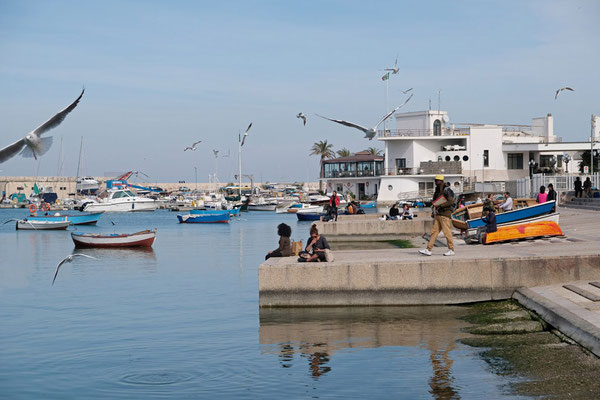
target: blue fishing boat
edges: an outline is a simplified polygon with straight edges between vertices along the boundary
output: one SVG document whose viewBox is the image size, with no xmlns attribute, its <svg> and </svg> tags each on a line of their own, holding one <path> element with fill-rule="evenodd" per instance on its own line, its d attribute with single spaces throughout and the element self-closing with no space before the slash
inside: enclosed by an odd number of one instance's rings
<svg viewBox="0 0 600 400">
<path fill-rule="evenodd" d="M 195 215 L 203 215 L 207 214 L 216 215 L 223 215 L 230 214 L 229 210 L 223 210 L 203 209 L 192 209 L 191 211 L 190 209 L 190 214 Z"/>
<path fill-rule="evenodd" d="M 238 208 L 234 208 L 227 210 L 229 213 L 230 217 L 240 216 L 240 213 L 241 207 L 236 207 Z"/>
<path fill-rule="evenodd" d="M 216 211 L 201 213 L 200 215 L 199 213 L 183 215 L 176 215 L 180 223 L 228 223 L 230 218 L 230 214 L 227 210 L 214 210 Z M 220 211 L 225 211 L 221 213 Z"/>
<path fill-rule="evenodd" d="M 96 224 L 103 212 L 92 212 L 88 213 L 84 212 L 78 213 L 67 213 L 63 214 L 58 212 L 54 214 L 42 215 L 32 215 L 28 217 L 28 220 L 33 221 L 61 221 L 65 220 L 70 221 L 71 225 Z"/>
<path fill-rule="evenodd" d="M 360 204 L 360 207 L 363 208 L 376 208 L 377 206 L 377 202 L 375 201 L 371 201 L 369 202 L 365 202 Z"/>
<path fill-rule="evenodd" d="M 555 200 L 543 203 L 534 205 L 496 214 L 496 222 L 498 225 L 535 217 L 550 213 L 555 206 Z M 465 208 L 457 210 L 452 214 L 452 221 L 455 227 L 461 229 L 462 226 L 466 225 L 466 229 L 462 230 L 478 228 L 485 225 L 485 223 L 480 217 L 466 220 L 460 220 L 459 217 L 466 215 L 461 211 L 467 207 L 463 207 Z"/>
<path fill-rule="evenodd" d="M 296 215 L 299 221 L 317 221 L 321 219 L 321 217 L 326 215 L 325 213 L 321 212 L 306 212 L 302 213 L 296 213 Z"/>
</svg>

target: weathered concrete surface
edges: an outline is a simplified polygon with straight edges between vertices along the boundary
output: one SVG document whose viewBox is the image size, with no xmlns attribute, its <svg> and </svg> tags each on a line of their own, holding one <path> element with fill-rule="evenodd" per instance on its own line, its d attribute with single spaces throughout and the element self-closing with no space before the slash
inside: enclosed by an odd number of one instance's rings
<svg viewBox="0 0 600 400">
<path fill-rule="evenodd" d="M 456 241 L 456 257 L 441 257 L 445 249 L 434 250 L 437 254 L 431 257 L 420 256 L 415 249 L 348 251 L 336 251 L 334 263 L 298 263 L 295 258 L 270 259 L 259 267 L 260 306 L 398 305 L 419 304 L 453 304 L 510 298 L 515 290 L 522 287 L 543 286 L 578 280 L 600 280 L 600 233 L 597 228 L 600 216 L 596 213 L 579 210 L 561 210 L 561 226 L 567 237 L 499 244 L 490 246 L 466 245 Z"/>
<path fill-rule="evenodd" d="M 534 311 L 548 323 L 581 345 L 600 357 L 600 302 L 595 302 L 564 288 L 563 284 L 529 288 L 521 288 L 516 291 L 513 296 L 520 303 L 527 308 Z M 600 295 L 600 289 L 591 285 L 589 280 L 573 282 L 568 284 L 577 286 L 586 291 Z"/>
<path fill-rule="evenodd" d="M 377 240 L 392 240 L 404 237 L 410 237 L 421 236 L 422 234 L 431 232 L 433 224 L 433 219 L 429 218 L 418 218 L 411 220 L 391 220 L 381 221 L 376 218 L 361 218 L 358 215 L 356 220 L 353 216 L 343 220 L 339 219 L 337 222 L 317 222 L 316 224 L 320 233 L 325 235 L 329 241 L 354 241 Z"/>
</svg>

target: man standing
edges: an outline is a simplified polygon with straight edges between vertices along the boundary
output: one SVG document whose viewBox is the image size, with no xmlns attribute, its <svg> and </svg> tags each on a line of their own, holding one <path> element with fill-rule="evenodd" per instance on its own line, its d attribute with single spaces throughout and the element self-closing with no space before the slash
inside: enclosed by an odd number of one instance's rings
<svg viewBox="0 0 600 400">
<path fill-rule="evenodd" d="M 436 189 L 433 198 L 433 207 L 432 217 L 434 218 L 434 222 L 429 242 L 426 249 L 420 250 L 419 253 L 424 255 L 431 256 L 433 247 L 439 232 L 442 231 L 447 240 L 448 250 L 443 256 L 451 256 L 455 254 L 451 228 L 451 215 L 454 203 L 454 194 L 450 187 L 445 187 L 443 175 L 437 175 L 435 178 Z"/>
<path fill-rule="evenodd" d="M 582 197 L 583 190 L 582 187 L 582 183 L 580 179 L 580 177 L 576 177 L 574 184 L 575 193 L 575 197 Z"/>
<path fill-rule="evenodd" d="M 338 207 L 340 203 L 340 200 L 338 196 L 336 191 L 333 191 L 331 198 L 330 196 L 329 205 L 329 213 L 330 217 L 335 218 L 335 221 L 337 221 L 338 213 Z"/>
<path fill-rule="evenodd" d="M 586 197 L 592 197 L 592 190 L 591 192 L 592 187 L 592 183 L 590 179 L 590 177 L 587 177 L 583 184 L 583 188 L 586 194 Z"/>
</svg>

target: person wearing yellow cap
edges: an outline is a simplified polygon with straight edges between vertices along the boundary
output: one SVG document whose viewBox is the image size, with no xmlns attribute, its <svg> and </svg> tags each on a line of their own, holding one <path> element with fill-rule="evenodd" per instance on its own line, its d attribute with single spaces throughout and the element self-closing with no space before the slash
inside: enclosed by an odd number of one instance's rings
<svg viewBox="0 0 600 400">
<path fill-rule="evenodd" d="M 455 254 L 451 228 L 451 214 L 453 210 L 454 202 L 454 193 L 449 186 L 444 186 L 444 176 L 438 173 L 435 177 L 436 190 L 433 197 L 432 214 L 434 221 L 430 239 L 426 249 L 420 250 L 419 253 L 424 255 L 431 256 L 433 247 L 439 233 L 442 232 L 446 238 L 448 247 L 448 251 L 443 256 L 451 256 Z"/>
</svg>

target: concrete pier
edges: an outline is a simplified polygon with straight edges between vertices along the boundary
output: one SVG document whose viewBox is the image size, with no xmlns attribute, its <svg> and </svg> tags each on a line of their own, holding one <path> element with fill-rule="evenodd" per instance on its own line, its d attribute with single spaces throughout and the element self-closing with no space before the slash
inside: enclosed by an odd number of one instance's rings
<svg viewBox="0 0 600 400">
<path fill-rule="evenodd" d="M 430 218 L 416 218 L 412 220 L 391 220 L 381 221 L 372 214 L 367 214 L 367 216 L 360 215 L 354 216 L 340 216 L 336 222 L 316 222 L 319 232 L 327 237 L 328 241 L 363 241 L 392 240 L 402 238 L 420 236 L 431 231 L 434 221 Z"/>
<path fill-rule="evenodd" d="M 460 244 L 457 239 L 456 256 L 443 258 L 444 249 L 435 248 L 435 256 L 428 257 L 418 254 L 416 249 L 356 250 L 335 252 L 335 261 L 331 263 L 298 263 L 295 258 L 272 258 L 259 266 L 259 293 L 261 306 L 322 306 L 452 304 L 510 298 L 517 289 L 550 285 L 582 280 L 600 280 L 600 233 L 597 227 L 600 220 L 600 214 L 583 210 L 561 209 L 561 226 L 566 237 L 514 242 L 489 246 Z"/>
</svg>

